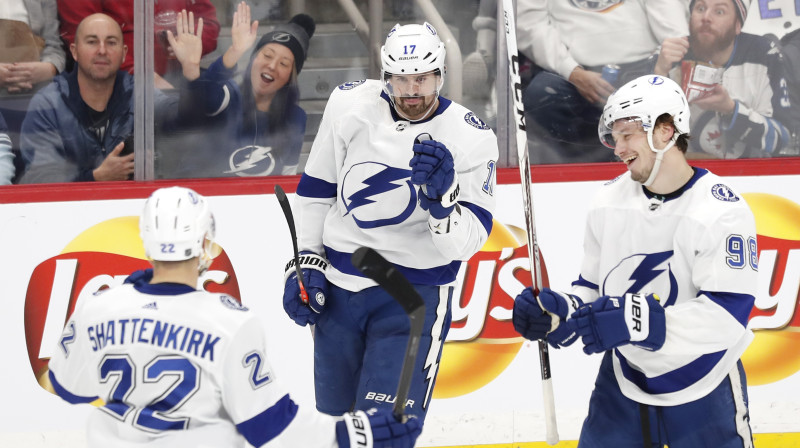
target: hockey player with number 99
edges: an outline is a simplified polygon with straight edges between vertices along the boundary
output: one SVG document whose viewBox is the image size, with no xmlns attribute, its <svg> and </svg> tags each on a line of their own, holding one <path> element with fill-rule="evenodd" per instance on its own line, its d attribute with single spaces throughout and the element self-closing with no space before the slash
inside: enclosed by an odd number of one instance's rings
<svg viewBox="0 0 800 448">
<path fill-rule="evenodd" d="M 628 171 L 600 188 L 589 210 L 584 237 L 584 257 L 578 277 L 569 293 L 544 289 L 537 295 L 528 287 L 516 298 L 512 318 L 516 330 L 530 340 L 543 339 L 557 349 L 580 340 L 586 354 L 604 354 L 579 439 L 580 448 L 623 447 L 718 448 L 753 447 L 745 375 L 740 358 L 754 336 L 746 326 L 753 306 L 757 280 L 757 253 L 755 219 L 746 202 L 725 180 L 704 169 L 690 166 L 685 158 L 689 136 L 689 106 L 681 87 L 668 78 L 650 74 L 627 83 L 609 97 L 599 124 L 599 138 L 626 165 Z"/>
<path fill-rule="evenodd" d="M 445 48 L 433 26 L 427 23 L 393 26 L 381 50 L 382 79 L 348 82 L 333 89 L 294 200 L 302 274 L 310 303 L 302 303 L 295 268 L 290 262 L 285 273 L 284 308 L 298 325 L 314 324 L 314 361 L 317 410 L 334 416 L 352 409 L 392 408 L 409 333 L 409 320 L 400 305 L 383 289 L 352 266 L 351 256 L 361 245 L 376 250 L 409 280 L 426 303 L 425 323 L 405 412 L 425 419 L 451 317 L 452 284 L 461 265 L 482 247 L 492 228 L 497 144 L 493 131 L 471 111 L 439 94 L 445 79 Z"/>
<path fill-rule="evenodd" d="M 99 410 L 90 417 L 87 438 L 89 447 L 227 447 L 262 446 L 271 441 L 270 446 L 330 448 L 381 447 L 412 448 L 422 425 L 415 418 L 401 424 L 389 411 L 358 412 L 332 417 L 295 404 L 267 360 L 265 327 L 256 315 L 230 296 L 197 289 L 199 277 L 210 266 L 215 252 L 215 223 L 206 199 L 188 188 L 173 187 L 156 190 L 146 202 L 139 222 L 146 255 L 154 268 L 133 273 L 122 284 L 83 299 L 69 319 L 50 363 L 48 377 L 55 392 L 69 403 L 99 403 Z"/>
</svg>

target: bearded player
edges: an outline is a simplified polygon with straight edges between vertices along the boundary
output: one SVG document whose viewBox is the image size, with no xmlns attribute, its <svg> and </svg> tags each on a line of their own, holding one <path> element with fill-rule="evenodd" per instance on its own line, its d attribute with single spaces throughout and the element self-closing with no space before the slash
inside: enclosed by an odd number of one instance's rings
<svg viewBox="0 0 800 448">
<path fill-rule="evenodd" d="M 427 315 L 405 411 L 423 420 L 428 409 L 442 350 L 451 319 L 450 308 L 455 277 L 461 265 L 482 247 L 491 230 L 498 149 L 494 132 L 469 110 L 440 95 L 445 80 L 445 46 L 430 23 L 393 26 L 381 50 L 382 80 L 355 81 L 338 86 L 331 94 L 294 200 L 304 280 L 310 303 L 303 304 L 293 264 L 287 268 L 283 307 L 298 325 L 315 324 L 314 360 L 317 409 L 335 416 L 352 409 L 391 408 L 409 333 L 408 317 L 391 296 L 351 265 L 351 254 L 362 245 L 376 250 L 406 276 L 425 301 Z"/>
<path fill-rule="evenodd" d="M 567 346 L 580 339 L 586 354 L 604 354 L 579 439 L 581 448 L 622 447 L 753 448 L 745 375 L 740 358 L 754 337 L 746 325 L 754 303 L 758 266 L 755 219 L 746 202 L 725 180 L 704 169 L 692 167 L 686 161 L 690 116 L 688 101 L 679 85 L 668 78 L 649 74 L 627 83 L 609 97 L 599 124 L 600 139 L 627 167 L 626 173 L 600 187 L 589 211 L 584 238 L 584 258 L 570 294 L 543 289 L 537 297 L 529 287 L 516 298 L 512 318 L 516 330 L 529 339 L 545 339 L 555 348 Z"/>
<path fill-rule="evenodd" d="M 231 296 L 197 289 L 199 276 L 210 266 L 214 249 L 215 224 L 207 200 L 190 189 L 173 187 L 156 190 L 146 202 L 140 220 L 141 237 L 153 268 L 133 273 L 121 286 L 105 290 L 82 300 L 70 317 L 49 365 L 49 379 L 56 393 L 70 403 L 89 403 L 101 398 L 102 404 L 89 420 L 88 437 L 89 447 L 245 447 L 245 441 L 256 448 L 273 441 L 281 446 L 330 448 L 381 447 L 412 448 L 421 428 L 416 418 L 400 424 L 389 412 L 359 412 L 334 418 L 295 404 L 286 389 L 279 383 L 267 357 L 265 327 L 255 315 Z"/>
</svg>

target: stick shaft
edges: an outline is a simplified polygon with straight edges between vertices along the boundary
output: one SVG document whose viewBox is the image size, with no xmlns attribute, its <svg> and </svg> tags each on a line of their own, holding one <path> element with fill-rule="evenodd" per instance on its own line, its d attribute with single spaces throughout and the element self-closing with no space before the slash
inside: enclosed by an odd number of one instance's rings
<svg viewBox="0 0 800 448">
<path fill-rule="evenodd" d="M 513 100 L 516 128 L 515 132 L 523 202 L 526 221 L 528 252 L 531 269 L 532 285 L 537 296 L 543 285 L 539 248 L 536 234 L 533 203 L 531 189 L 531 172 L 527 147 L 527 135 L 522 97 L 522 86 L 519 71 L 519 62 L 516 38 L 516 30 L 513 0 L 503 0 L 503 7 L 509 70 L 513 92 Z M 548 348 L 546 341 L 538 340 L 538 348 L 540 361 L 546 428 L 546 440 L 548 444 L 555 445 L 559 440 L 555 411 L 555 407 Z"/>
</svg>

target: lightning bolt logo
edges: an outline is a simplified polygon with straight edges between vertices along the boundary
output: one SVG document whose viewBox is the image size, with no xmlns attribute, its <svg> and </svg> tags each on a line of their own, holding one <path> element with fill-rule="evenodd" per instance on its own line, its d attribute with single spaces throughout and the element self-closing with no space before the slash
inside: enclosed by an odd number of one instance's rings
<svg viewBox="0 0 800 448">
<path fill-rule="evenodd" d="M 275 167 L 275 161 L 271 153 L 272 148 L 252 145 L 238 149 L 231 154 L 229 161 L 230 170 L 224 172 L 227 173 L 234 173 L 240 176 L 258 176 L 271 174 Z M 260 165 L 265 165 L 259 162 L 266 160 L 266 168 L 256 173 L 245 173 L 245 171 L 250 170 Z"/>
<path fill-rule="evenodd" d="M 635 269 L 629 278 L 633 283 L 625 293 L 637 293 L 643 290 L 644 287 L 667 269 L 655 269 L 673 255 L 673 250 L 659 253 L 645 255 L 639 266 Z"/>
<path fill-rule="evenodd" d="M 635 254 L 624 259 L 613 269 L 609 273 L 603 283 L 602 294 L 616 296 L 628 293 L 651 292 L 657 292 L 662 298 L 667 297 L 661 302 L 666 306 L 672 305 L 677 300 L 678 288 L 677 281 L 667 261 L 674 255 L 674 251 L 669 251 L 647 254 Z M 666 278 L 661 277 L 666 271 Z"/>
<path fill-rule="evenodd" d="M 365 162 L 353 165 L 345 176 L 340 195 L 347 211 L 346 215 L 351 215 L 358 226 L 362 228 L 372 228 L 396 224 L 403 222 L 413 213 L 416 206 L 416 191 L 410 181 L 410 170 L 392 167 L 387 165 L 371 162 Z M 407 204 L 398 214 L 397 205 Z M 395 191 L 402 188 L 407 189 L 407 194 Z M 358 208 L 369 206 L 362 210 Z"/>
<path fill-rule="evenodd" d="M 431 344 L 427 354 L 425 363 L 423 369 L 426 373 L 427 391 L 422 406 L 426 410 L 432 395 L 432 391 L 439 366 L 439 359 L 441 354 L 443 343 L 443 331 L 445 323 L 446 312 L 449 306 L 450 297 L 453 291 L 453 287 L 439 287 L 439 301 L 436 313 L 436 319 L 431 330 Z M 450 323 L 447 322 L 448 328 Z"/>
</svg>

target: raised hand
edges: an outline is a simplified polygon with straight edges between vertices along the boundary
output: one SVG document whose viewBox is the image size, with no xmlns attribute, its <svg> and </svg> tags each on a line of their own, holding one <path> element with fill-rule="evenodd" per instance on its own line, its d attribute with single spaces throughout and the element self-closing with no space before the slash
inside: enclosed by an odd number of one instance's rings
<svg viewBox="0 0 800 448">
<path fill-rule="evenodd" d="M 654 73 L 663 76 L 667 76 L 669 72 L 674 65 L 682 60 L 689 50 L 689 42 L 688 37 L 680 37 L 666 38 L 662 43 L 658 58 L 654 69 Z"/>
<path fill-rule="evenodd" d="M 237 11 L 234 13 L 231 26 L 231 33 L 232 43 L 230 48 L 226 51 L 223 61 L 226 67 L 232 68 L 243 54 L 249 50 L 253 45 L 257 38 L 258 21 L 251 22 L 251 12 L 249 6 L 243 1 L 237 5 Z"/>
<path fill-rule="evenodd" d="M 198 78 L 200 74 L 200 61 L 202 57 L 202 41 L 203 19 L 199 17 L 196 29 L 195 29 L 193 12 L 188 12 L 184 9 L 178 14 L 176 26 L 177 30 L 177 35 L 173 35 L 171 30 L 167 30 L 167 38 L 175 58 L 181 63 L 185 77 L 190 81 Z"/>
</svg>

